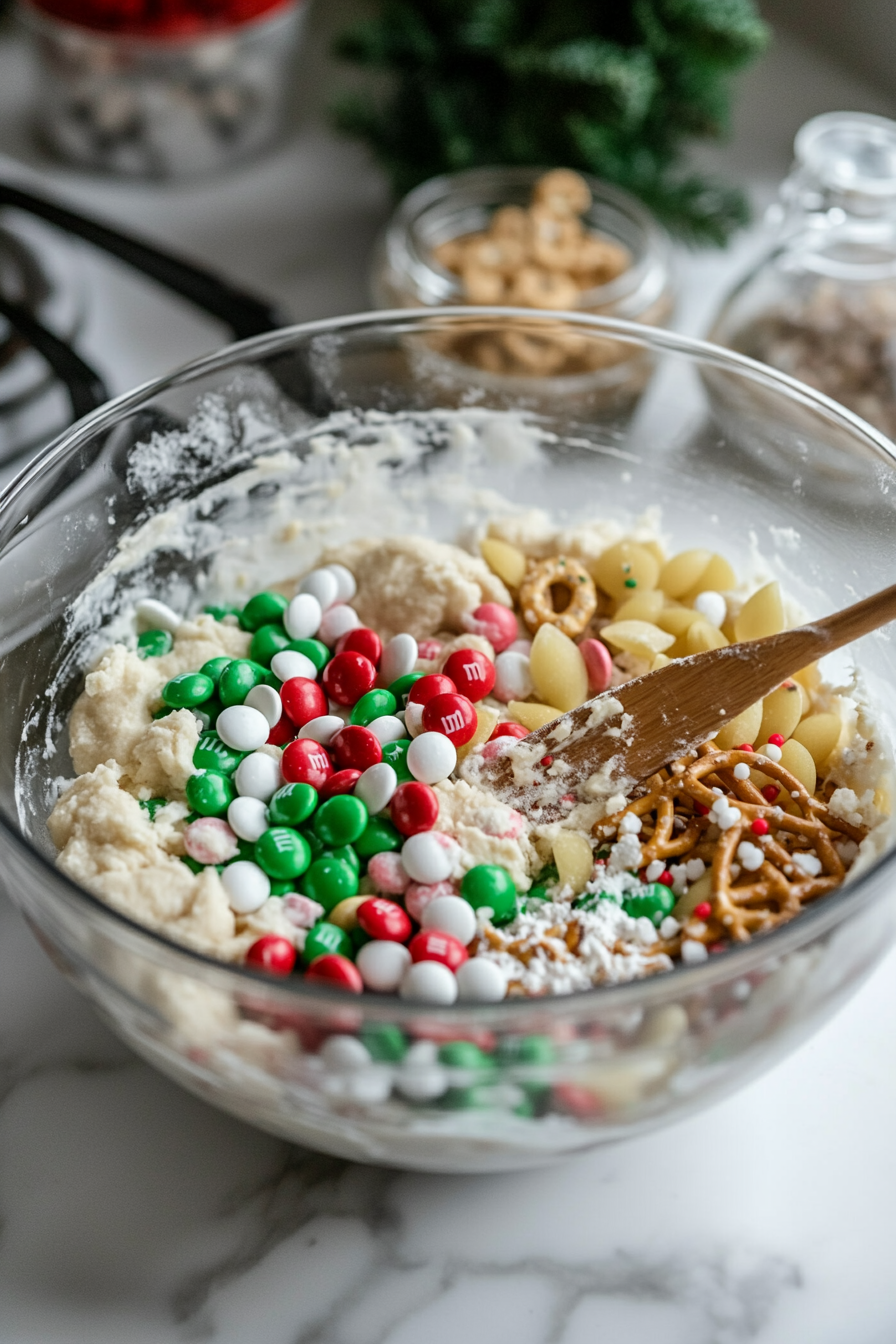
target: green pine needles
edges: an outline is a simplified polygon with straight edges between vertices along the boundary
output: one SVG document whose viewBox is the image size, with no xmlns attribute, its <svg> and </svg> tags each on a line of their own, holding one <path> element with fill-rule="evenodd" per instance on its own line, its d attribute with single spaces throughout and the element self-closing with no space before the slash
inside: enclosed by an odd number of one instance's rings
<svg viewBox="0 0 896 1344">
<path fill-rule="evenodd" d="M 631 189 L 675 231 L 693 241 L 722 244 L 733 229 L 747 220 L 747 204 L 740 191 L 679 168 L 687 138 L 722 136 L 728 119 L 730 75 L 762 52 L 768 35 L 752 0 L 434 0 L 377 0 L 376 14 L 340 35 L 336 50 L 351 62 L 388 75 L 384 89 L 344 97 L 334 110 L 339 127 L 368 141 L 400 194 L 433 175 L 496 163 L 574 167 Z"/>
</svg>

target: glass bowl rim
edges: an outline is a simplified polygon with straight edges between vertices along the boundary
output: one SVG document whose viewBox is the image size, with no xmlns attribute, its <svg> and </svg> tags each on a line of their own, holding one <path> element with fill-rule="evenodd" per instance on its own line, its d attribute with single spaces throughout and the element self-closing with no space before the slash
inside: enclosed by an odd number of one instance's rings
<svg viewBox="0 0 896 1344">
<path fill-rule="evenodd" d="M 882 853 L 858 879 L 805 908 L 798 917 L 748 942 L 733 946 L 701 963 L 626 982 L 536 998 L 518 997 L 491 1004 L 463 1000 L 444 1007 L 364 991 L 358 996 L 321 986 L 308 986 L 302 977 L 279 979 L 240 965 L 224 962 L 179 943 L 123 914 L 72 880 L 0 812 L 0 843 L 9 843 L 46 872 L 49 884 L 58 883 L 68 904 L 81 905 L 136 939 L 144 956 L 180 961 L 185 974 L 195 966 L 200 975 L 264 989 L 269 996 L 292 1008 L 354 1008 L 377 1019 L 456 1022 L 465 1015 L 506 1026 L 508 1019 L 538 1012 L 558 1015 L 605 1003 L 610 1010 L 643 1007 L 745 976 L 760 963 L 793 951 L 842 922 L 844 905 L 860 909 L 876 896 L 873 878 L 896 865 L 896 848 Z M 295 324 L 216 349 L 112 399 L 53 439 L 0 491 L 0 522 L 20 492 L 56 463 L 85 444 L 95 433 L 107 431 L 156 395 L 239 364 L 242 359 L 274 354 L 303 338 L 373 327 L 424 327 L 432 322 L 465 325 L 484 319 L 506 322 L 508 317 L 549 324 L 562 322 L 643 346 L 732 370 L 817 412 L 870 443 L 896 467 L 896 445 L 860 417 L 813 388 L 750 357 L 697 338 L 627 320 L 570 312 L 484 305 L 378 310 Z"/>
</svg>

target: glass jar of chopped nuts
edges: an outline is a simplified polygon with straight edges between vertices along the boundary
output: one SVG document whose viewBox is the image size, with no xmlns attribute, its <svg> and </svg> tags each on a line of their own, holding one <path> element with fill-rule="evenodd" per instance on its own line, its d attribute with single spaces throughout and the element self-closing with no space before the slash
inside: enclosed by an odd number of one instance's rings
<svg viewBox="0 0 896 1344">
<path fill-rule="evenodd" d="M 578 311 L 613 316 L 663 326 L 672 314 L 671 245 L 667 234 L 635 198 L 598 180 L 565 169 L 545 170 L 522 167 L 480 168 L 431 180 L 414 189 L 400 204 L 378 244 L 370 281 L 375 304 L 383 308 L 477 304 Z M 461 357 L 495 374 L 562 375 L 594 370 L 595 343 L 588 344 L 588 360 L 568 343 L 531 338 L 517 328 L 499 348 L 492 328 L 486 347 L 481 341 Z M 607 341 L 601 367 L 616 368 L 627 355 L 615 342 Z"/>
<path fill-rule="evenodd" d="M 794 168 L 782 184 L 779 199 L 766 214 L 771 235 L 761 260 L 724 300 L 708 338 L 771 365 L 832 397 L 892 437 L 896 436 L 896 121 L 873 115 L 835 112 L 814 117 L 796 134 Z"/>
</svg>

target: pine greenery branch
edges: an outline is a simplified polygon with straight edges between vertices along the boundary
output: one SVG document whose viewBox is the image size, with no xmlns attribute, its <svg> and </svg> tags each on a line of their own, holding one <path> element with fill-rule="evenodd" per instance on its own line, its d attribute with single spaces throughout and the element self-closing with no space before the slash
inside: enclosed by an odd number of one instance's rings
<svg viewBox="0 0 896 1344">
<path fill-rule="evenodd" d="M 497 163 L 577 167 L 637 193 L 673 230 L 693 241 L 721 244 L 747 217 L 746 201 L 738 190 L 682 172 L 682 156 L 690 137 L 722 137 L 728 126 L 730 77 L 764 50 L 769 35 L 751 0 L 477 0 L 376 0 L 373 16 L 354 25 L 337 39 L 337 53 L 376 75 L 373 86 L 343 97 L 333 109 L 339 127 L 367 141 L 383 164 L 398 195 L 435 174 Z"/>
</svg>

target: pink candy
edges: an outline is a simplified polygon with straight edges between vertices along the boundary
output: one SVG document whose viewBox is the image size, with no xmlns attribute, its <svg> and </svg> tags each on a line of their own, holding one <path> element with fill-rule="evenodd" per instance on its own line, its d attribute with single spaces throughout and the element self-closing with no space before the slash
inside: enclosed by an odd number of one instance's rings
<svg viewBox="0 0 896 1344">
<path fill-rule="evenodd" d="M 589 689 L 592 694 L 599 694 L 609 689 L 613 671 L 613 663 L 608 647 L 599 640 L 590 638 L 581 641 L 578 646 L 585 663 L 589 682 Z"/>
<path fill-rule="evenodd" d="M 518 637 L 518 627 L 516 617 L 511 609 L 495 602 L 488 602 L 482 604 L 471 613 L 466 613 L 460 618 L 465 630 L 488 639 L 497 653 L 508 648 Z"/>
<path fill-rule="evenodd" d="M 368 865 L 368 875 L 378 891 L 399 896 L 407 889 L 410 879 L 402 863 L 400 854 L 392 852 L 381 852 L 371 858 Z"/>
<path fill-rule="evenodd" d="M 426 906 L 438 897 L 447 896 L 454 896 L 458 894 L 456 886 L 450 880 L 444 880 L 436 883 L 427 885 L 413 882 L 408 886 L 405 896 L 405 907 L 413 919 L 420 923 Z"/>
<path fill-rule="evenodd" d="M 226 821 L 220 818 L 202 817 L 186 826 L 183 833 L 184 845 L 187 855 L 197 862 L 208 865 L 223 863 L 235 857 L 238 852 L 237 837 Z"/>
<path fill-rule="evenodd" d="M 285 915 L 292 924 L 299 928 L 310 929 L 325 913 L 323 906 L 304 895 L 292 893 L 283 898 L 282 904 Z"/>
<path fill-rule="evenodd" d="M 418 646 L 418 657 L 425 661 L 431 661 L 436 659 L 440 653 L 443 647 L 442 642 L 436 639 L 429 638 L 420 642 Z"/>
</svg>

